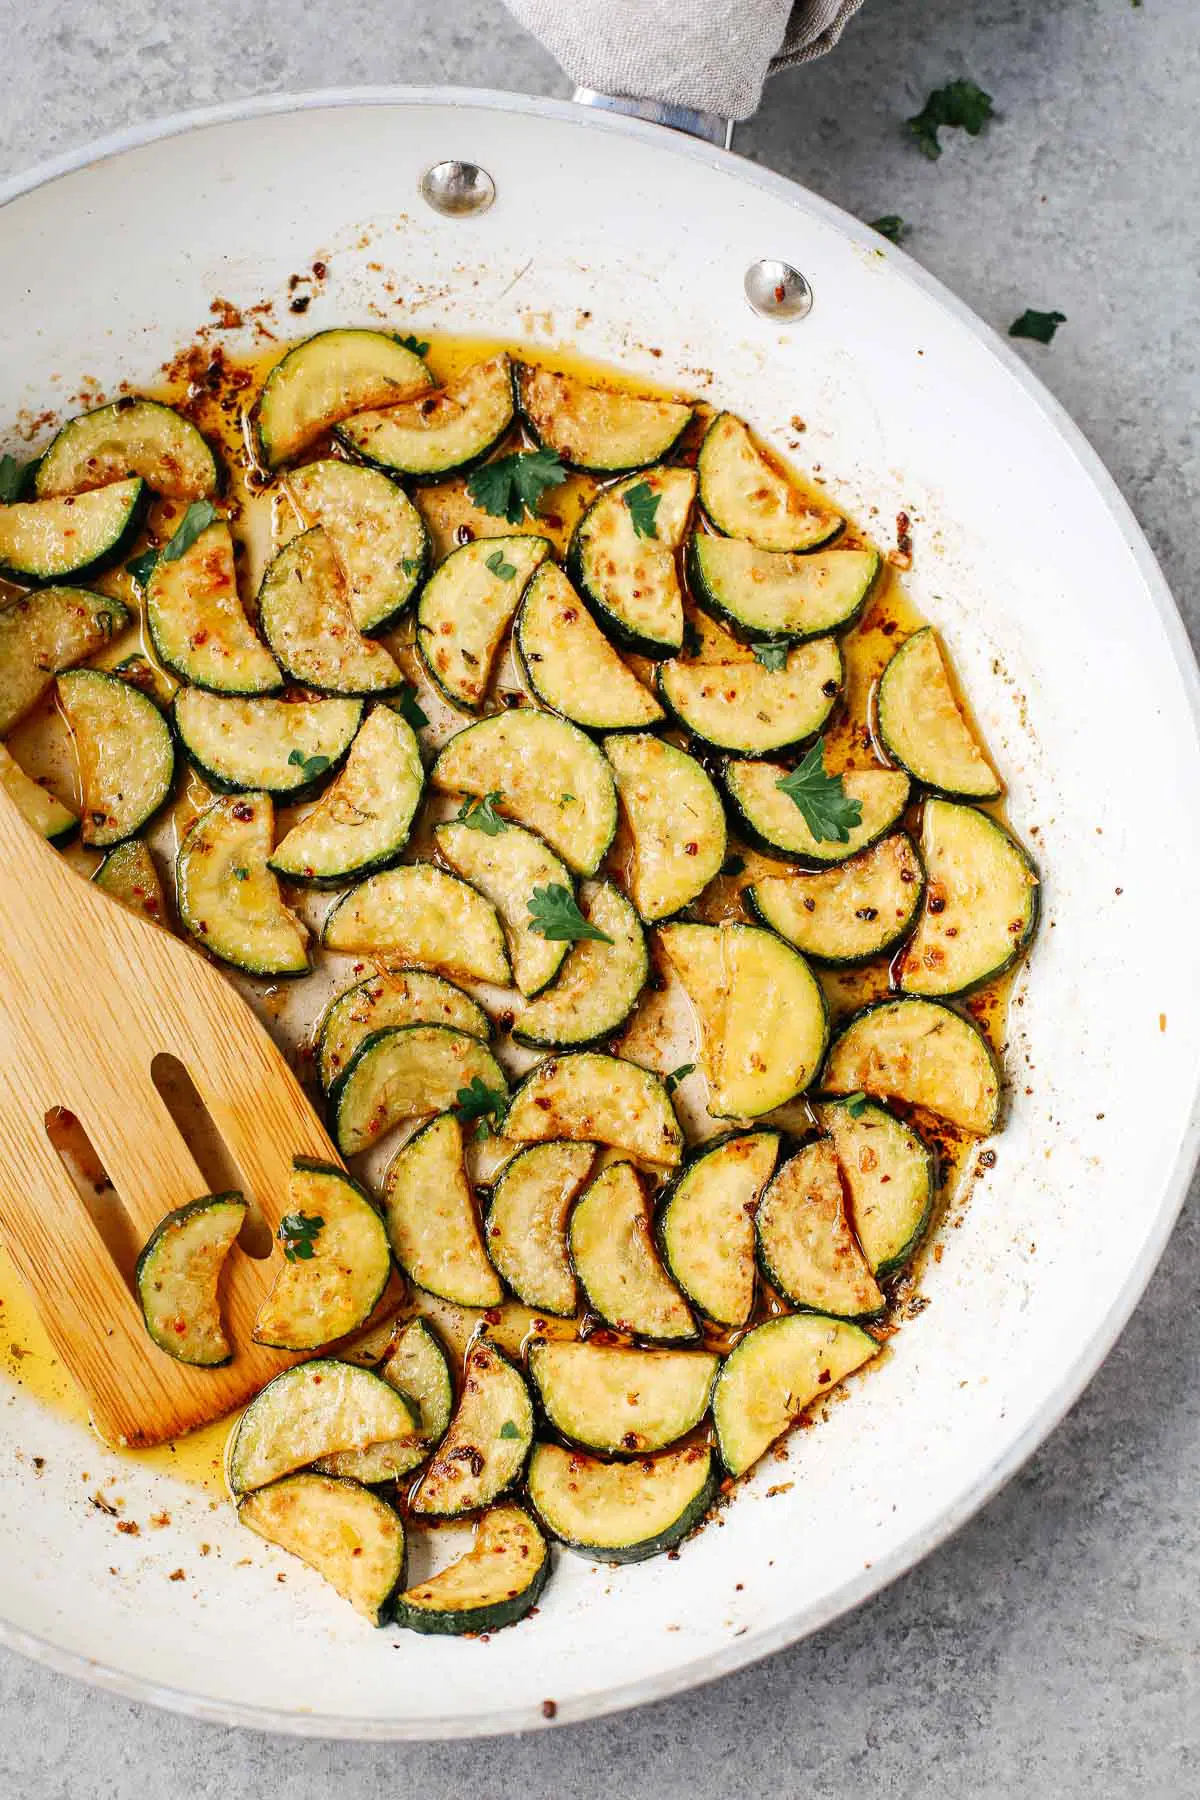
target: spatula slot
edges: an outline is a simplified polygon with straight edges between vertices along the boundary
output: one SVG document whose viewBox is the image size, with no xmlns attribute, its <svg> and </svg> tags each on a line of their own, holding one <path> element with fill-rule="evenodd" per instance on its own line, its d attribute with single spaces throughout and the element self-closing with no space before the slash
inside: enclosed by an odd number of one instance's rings
<svg viewBox="0 0 1200 1800">
<path fill-rule="evenodd" d="M 262 1260 L 271 1254 L 272 1234 L 257 1200 L 183 1063 L 171 1053 L 163 1052 L 155 1056 L 149 1069 L 153 1083 L 211 1192 L 240 1191 L 247 1203 L 247 1216 L 238 1240 L 238 1247 L 253 1258 Z"/>
<path fill-rule="evenodd" d="M 45 1113 L 44 1123 L 46 1134 L 127 1286 L 133 1291 L 134 1269 L 141 1246 L 138 1232 L 126 1213 L 120 1197 L 82 1123 L 75 1113 L 61 1106 L 54 1106 Z"/>
</svg>

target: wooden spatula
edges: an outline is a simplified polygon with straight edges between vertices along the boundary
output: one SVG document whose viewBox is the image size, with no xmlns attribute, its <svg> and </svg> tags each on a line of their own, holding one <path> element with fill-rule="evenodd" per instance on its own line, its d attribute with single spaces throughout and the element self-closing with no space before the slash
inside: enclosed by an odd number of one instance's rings
<svg viewBox="0 0 1200 1800">
<path fill-rule="evenodd" d="M 0 789 L 0 1236 L 33 1294 L 56 1349 L 88 1396 L 95 1429 L 112 1445 L 144 1446 L 172 1439 L 235 1408 L 295 1357 L 251 1343 L 254 1315 L 279 1266 L 278 1255 L 258 1260 L 235 1245 L 222 1278 L 222 1307 L 234 1360 L 221 1369 L 190 1368 L 159 1351 L 145 1331 L 138 1302 L 47 1135 L 46 1116 L 58 1107 L 76 1115 L 110 1179 L 139 1245 L 167 1212 L 204 1194 L 209 1188 L 151 1078 L 151 1063 L 165 1051 L 181 1061 L 273 1233 L 285 1208 L 293 1156 L 340 1160 L 296 1079 L 248 1005 L 201 954 L 91 886 L 35 835 Z"/>
</svg>

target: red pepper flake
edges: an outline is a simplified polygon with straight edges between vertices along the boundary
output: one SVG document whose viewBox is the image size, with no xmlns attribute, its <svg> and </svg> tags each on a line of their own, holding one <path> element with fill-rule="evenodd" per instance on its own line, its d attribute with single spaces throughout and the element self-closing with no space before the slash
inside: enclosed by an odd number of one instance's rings
<svg viewBox="0 0 1200 1800">
<path fill-rule="evenodd" d="M 557 1702 L 552 1699 L 545 1699 L 542 1703 L 541 1708 L 542 1714 L 547 1720 L 551 1720 L 556 1717 L 558 1710 Z"/>
</svg>

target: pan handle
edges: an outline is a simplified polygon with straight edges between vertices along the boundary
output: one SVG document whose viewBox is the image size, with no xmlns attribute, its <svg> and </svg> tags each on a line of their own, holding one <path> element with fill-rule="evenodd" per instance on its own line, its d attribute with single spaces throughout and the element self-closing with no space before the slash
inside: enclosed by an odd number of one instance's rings
<svg viewBox="0 0 1200 1800">
<path fill-rule="evenodd" d="M 731 147 L 734 122 L 720 115 L 660 100 L 608 94 L 586 88 L 575 88 L 572 97 L 576 103 L 644 120 L 682 132 L 726 149 Z"/>
</svg>

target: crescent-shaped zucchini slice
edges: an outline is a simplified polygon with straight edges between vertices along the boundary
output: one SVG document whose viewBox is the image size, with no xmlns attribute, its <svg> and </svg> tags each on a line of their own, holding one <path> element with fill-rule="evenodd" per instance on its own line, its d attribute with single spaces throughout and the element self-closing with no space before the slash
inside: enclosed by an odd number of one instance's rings
<svg viewBox="0 0 1200 1800">
<path fill-rule="evenodd" d="M 949 797 L 980 800 L 994 799 L 1004 790 L 959 703 L 944 652 L 935 631 L 928 626 L 905 641 L 889 661 L 879 681 L 876 706 L 879 735 L 889 756 L 926 786 Z"/>
<path fill-rule="evenodd" d="M 778 784 L 792 772 L 779 764 L 750 761 L 728 761 L 722 775 L 741 832 L 754 847 L 769 856 L 792 859 L 817 867 L 842 863 L 869 847 L 893 828 L 908 803 L 910 786 L 906 773 L 880 768 L 848 771 L 840 776 L 846 797 L 857 801 L 861 809 L 860 823 L 850 829 L 845 842 L 815 837 L 795 801 Z"/>
<path fill-rule="evenodd" d="M 397 1331 L 394 1319 L 388 1322 L 389 1350 L 377 1372 L 403 1397 L 412 1415 L 412 1435 L 353 1450 L 335 1452 L 318 1460 L 314 1466 L 326 1473 L 369 1484 L 395 1480 L 417 1468 L 427 1458 L 431 1448 L 446 1431 L 453 1409 L 453 1391 L 446 1355 L 424 1320 L 416 1317 Z"/>
<path fill-rule="evenodd" d="M 487 1308 L 499 1305 L 504 1298 L 503 1287 L 484 1250 L 475 1198 L 465 1169 L 462 1126 L 452 1113 L 442 1113 L 420 1128 L 399 1150 L 386 1172 L 384 1192 L 387 1232 L 397 1263 L 419 1288 L 458 1305 Z"/>
<path fill-rule="evenodd" d="M 585 885 L 580 894 L 580 909 L 586 921 L 604 933 L 606 941 L 585 938 L 572 945 L 556 981 L 518 1014 L 511 1032 L 515 1041 L 531 1048 L 586 1048 L 610 1038 L 628 1021 L 649 978 L 650 969 L 644 929 L 632 905 L 614 883 L 604 880 Z"/>
<path fill-rule="evenodd" d="M 713 1415 L 721 1458 L 732 1477 L 742 1474 L 780 1437 L 794 1425 L 808 1406 L 877 1354 L 881 1345 L 861 1326 L 809 1312 L 770 1320 L 747 1332 L 727 1358 L 713 1392 Z"/>
<path fill-rule="evenodd" d="M 541 1533 L 522 1507 L 510 1504 L 493 1507 L 480 1518 L 471 1550 L 432 1578 L 398 1595 L 393 1606 L 396 1624 L 428 1635 L 489 1634 L 519 1621 L 531 1611 L 540 1596 L 550 1570 L 549 1550 Z"/>
<path fill-rule="evenodd" d="M 762 1130 L 730 1136 L 704 1148 L 687 1164 L 670 1191 L 658 1217 L 658 1240 L 666 1265 L 681 1288 L 706 1317 L 729 1328 L 744 1325 L 751 1315 L 755 1291 L 755 1248 L 754 1211 L 774 1168 L 779 1146 L 779 1134 Z"/>
<path fill-rule="evenodd" d="M 923 808 L 921 848 L 927 876 L 923 909 L 916 929 L 900 960 L 899 985 L 904 991 L 936 998 L 967 993 L 1002 974 L 1020 957 L 1034 934 L 1039 910 L 1039 879 L 1031 858 L 1002 825 L 973 807 L 930 797 Z"/>
<path fill-rule="evenodd" d="M 50 587 L 12 599 L 0 609 L 0 735 L 5 735 L 47 695 L 56 675 L 103 650 L 130 622 L 129 612 L 121 602 L 102 594 L 71 587 Z"/>
<path fill-rule="evenodd" d="M 320 526 L 329 538 L 344 575 L 351 614 L 358 631 L 368 635 L 394 623 L 420 587 L 430 562 L 429 534 L 418 510 L 402 489 L 379 472 L 328 458 L 305 465 L 286 476 L 286 487 L 306 526 Z"/>
<path fill-rule="evenodd" d="M 288 1209 L 279 1229 L 286 1259 L 255 1319 L 253 1335 L 255 1342 L 294 1351 L 312 1350 L 354 1331 L 368 1319 L 382 1295 L 392 1271 L 388 1241 L 382 1218 L 366 1192 L 337 1166 L 296 1157 L 289 1185 Z"/>
<path fill-rule="evenodd" d="M 730 537 L 743 539 L 763 550 L 787 552 L 811 551 L 831 541 L 842 529 L 845 521 L 836 511 L 813 500 L 786 478 L 756 445 L 745 423 L 727 412 L 714 418 L 701 444 L 697 465 L 701 505 L 716 530 Z"/>
<path fill-rule="evenodd" d="M 165 895 L 154 857 L 143 840 L 135 838 L 121 843 L 107 853 L 91 878 L 97 886 L 134 912 L 161 925 L 167 925 L 167 911 Z"/>
<path fill-rule="evenodd" d="M 608 1563 L 638 1562 L 672 1549 L 700 1522 L 715 1496 L 717 1482 L 712 1450 L 700 1444 L 634 1461 L 609 1462 L 550 1443 L 536 1444 L 528 1472 L 529 1499 L 547 1531 L 567 1547 Z"/>
<path fill-rule="evenodd" d="M 659 723 L 665 715 L 657 700 L 611 646 L 563 571 L 552 563 L 544 563 L 530 582 L 518 613 L 514 641 L 520 669 L 528 689 L 542 705 L 590 731 L 608 732 L 645 729 Z"/>
<path fill-rule="evenodd" d="M 834 637 L 823 637 L 792 647 L 779 671 L 765 667 L 758 661 L 705 663 L 679 660 L 661 665 L 657 677 L 658 694 L 671 714 L 698 742 L 751 759 L 794 751 L 822 729 L 840 697 L 844 676 L 842 655 Z"/>
<path fill-rule="evenodd" d="M 534 931 L 530 903 L 535 890 L 552 884 L 573 894 L 573 881 L 566 866 L 537 835 L 511 824 L 491 835 L 463 823 L 450 821 L 435 828 L 434 837 L 438 852 L 454 871 L 478 889 L 495 908 L 504 926 L 515 986 L 527 998 L 541 993 L 556 977 L 569 950 L 571 941 L 549 939 Z"/>
<path fill-rule="evenodd" d="M 496 653 L 533 573 L 552 551 L 548 539 L 523 534 L 506 537 L 478 539 L 456 549 L 440 564 L 422 590 L 417 611 L 417 648 L 433 682 L 452 706 L 469 711 L 477 710 L 488 693 Z"/>
<path fill-rule="evenodd" d="M 342 1155 L 348 1158 L 370 1147 L 402 1120 L 443 1112 L 454 1106 L 462 1089 L 470 1089 L 477 1080 L 502 1104 L 507 1095 L 507 1079 L 489 1050 L 475 1037 L 442 1025 L 391 1026 L 374 1032 L 361 1042 L 329 1095 L 336 1139 Z"/>
<path fill-rule="evenodd" d="M 868 1006 L 850 1018 L 832 1043 L 822 1079 L 824 1090 L 836 1096 L 862 1092 L 880 1098 L 892 1098 L 919 1106 L 975 1135 L 986 1136 L 996 1128 L 1000 1110 L 1002 1082 L 998 1064 L 980 1029 L 970 1020 L 940 1002 L 906 996 Z"/>
<path fill-rule="evenodd" d="M 490 1021 L 480 1005 L 444 977 L 422 970 L 401 969 L 364 978 L 334 998 L 323 1017 L 317 1035 L 317 1067 L 321 1084 L 327 1091 L 346 1067 L 354 1051 L 367 1035 L 386 1027 L 416 1024 L 441 1024 L 457 1029 L 486 1042 L 490 1036 Z"/>
<path fill-rule="evenodd" d="M 849 630 L 863 612 L 883 564 L 874 550 L 839 550 L 801 554 L 761 549 L 741 539 L 697 531 L 688 542 L 688 568 L 691 593 L 701 607 L 734 634 L 748 641 L 799 643 L 824 634 Z"/>
<path fill-rule="evenodd" d="M 508 1162 L 495 1182 L 484 1225 L 488 1255 L 513 1294 L 526 1306 L 561 1317 L 574 1317 L 579 1292 L 567 1245 L 567 1219 L 595 1161 L 595 1146 L 584 1142 L 551 1141 L 529 1145 Z"/>
<path fill-rule="evenodd" d="M 168 405 L 140 397 L 128 396 L 74 418 L 60 429 L 37 465 L 33 488 L 39 500 L 76 494 L 139 476 L 151 490 L 168 498 L 188 502 L 210 498 L 219 486 L 219 470 L 213 451 L 197 428 Z"/>
<path fill-rule="evenodd" d="M 31 584 L 53 583 L 103 569 L 119 559 L 137 535 L 148 495 L 144 482 L 137 476 L 77 495 L 0 505 L 0 574 Z"/>
<path fill-rule="evenodd" d="M 847 1191 L 850 1216 L 856 1236 L 873 1274 L 879 1279 L 895 1273 L 910 1259 L 928 1225 L 934 1201 L 933 1154 L 915 1130 L 878 1105 L 859 1098 L 847 1101 L 824 1101 L 816 1108 L 819 1122 L 832 1140 Z"/>
<path fill-rule="evenodd" d="M 8 794 L 27 823 L 41 836 L 53 845 L 60 847 L 72 839 L 79 827 L 79 818 L 51 792 L 23 770 L 4 745 L 0 742 L 0 785 Z"/>
<path fill-rule="evenodd" d="M 755 1217 L 759 1261 L 768 1280 L 794 1307 L 838 1317 L 861 1318 L 878 1314 L 885 1301 L 848 1222 L 838 1158 L 831 1140 L 823 1137 L 807 1145 L 780 1167 L 761 1198 Z"/>
<path fill-rule="evenodd" d="M 890 835 L 856 857 L 826 870 L 764 877 L 746 889 L 749 906 L 762 923 L 780 934 L 813 960 L 829 966 L 852 965 L 888 952 L 907 934 L 920 905 L 924 882 L 922 864 L 908 835 L 901 831 Z"/>
<path fill-rule="evenodd" d="M 625 885 L 642 920 L 651 921 L 666 918 L 688 906 L 720 871 L 726 855 L 726 818 L 716 787 L 698 761 L 674 745 L 647 733 L 606 737 L 603 748 L 615 774 L 622 811 L 632 843 L 632 858 Z"/>
<path fill-rule="evenodd" d="M 157 1226 L 137 1259 L 134 1283 L 148 1333 L 158 1347 L 177 1360 L 198 1366 L 215 1367 L 230 1362 L 232 1349 L 222 1323 L 219 1296 L 220 1278 L 228 1256 L 245 1220 L 248 1206 L 240 1193 L 230 1192 L 205 1196 L 168 1214 Z"/>
<path fill-rule="evenodd" d="M 81 839 L 92 848 L 106 848 L 132 836 L 157 812 L 170 795 L 175 768 L 174 745 L 167 722 L 153 701 L 117 676 L 90 667 L 65 671 L 57 677 L 58 698 L 70 728 L 78 758 L 81 788 Z"/>
<path fill-rule="evenodd" d="M 558 1138 L 607 1144 L 651 1168 L 674 1167 L 682 1157 L 683 1135 L 666 1087 L 657 1074 L 615 1056 L 586 1051 L 548 1058 L 528 1075 L 514 1094 L 504 1121 L 503 1136 L 517 1142 L 535 1142 Z"/>
<path fill-rule="evenodd" d="M 291 829 L 271 856 L 271 867 L 285 879 L 316 888 L 338 886 L 364 877 L 395 862 L 407 844 L 424 785 L 424 774 L 415 733 L 400 714 L 385 704 L 374 708 L 354 740 L 343 769 L 312 810 Z"/>
<path fill-rule="evenodd" d="M 258 791 L 292 800 L 326 781 L 340 765 L 359 729 L 364 708 L 358 699 L 288 700 L 215 694 L 196 687 L 183 687 L 176 693 L 171 710 L 172 724 L 185 754 L 207 784 L 217 792 Z"/>
<path fill-rule="evenodd" d="M 593 1179 L 571 1213 L 568 1235 L 571 1260 L 593 1310 L 612 1328 L 648 1339 L 669 1342 L 694 1339 L 698 1334 L 696 1322 L 686 1302 L 659 1259 L 641 1178 L 631 1163 L 611 1162 Z"/>
<path fill-rule="evenodd" d="M 359 412 L 338 428 L 337 438 L 351 454 L 385 472 L 427 481 L 467 471 L 488 456 L 507 434 L 514 419 L 513 373 L 508 355 L 503 353 L 472 366 L 447 387 L 422 394 L 419 398 L 381 410 Z"/>
<path fill-rule="evenodd" d="M 514 1365 L 490 1342 L 475 1342 L 465 1360 L 460 1398 L 448 1430 L 410 1501 L 411 1512 L 418 1517 L 455 1517 L 491 1504 L 520 1477 L 533 1439 L 533 1409 L 528 1386 Z"/>
<path fill-rule="evenodd" d="M 284 684 L 276 661 L 250 625 L 239 598 L 232 536 L 227 523 L 218 520 L 204 529 L 181 555 L 169 560 L 162 555 L 155 565 L 146 590 L 146 620 L 155 653 L 166 668 L 190 684 L 224 694 L 248 695 L 272 692 Z"/>
<path fill-rule="evenodd" d="M 684 616 L 676 553 L 685 535 L 696 491 L 695 472 L 684 468 L 660 467 L 627 478 L 605 489 L 582 517 L 572 537 L 568 558 L 568 572 L 607 635 L 625 650 L 657 660 L 677 655 L 683 644 Z"/>
<path fill-rule="evenodd" d="M 348 417 L 369 408 L 393 405 L 415 396 L 433 384 L 422 358 L 390 334 L 364 329 L 333 329 L 316 334 L 287 352 L 268 374 L 252 419 L 260 458 L 266 469 L 274 469 Z"/>
<path fill-rule="evenodd" d="M 319 525 L 298 535 L 280 550 L 266 570 L 258 597 L 259 623 L 283 671 L 297 683 L 328 692 L 344 694 L 381 694 L 402 686 L 403 674 L 385 647 L 362 636 L 354 621 L 348 589 L 330 537 Z"/>
<path fill-rule="evenodd" d="M 336 951 L 384 956 L 399 963 L 423 964 L 462 978 L 508 986 L 509 966 L 503 931 L 494 909 L 481 893 L 460 878 L 429 863 L 411 863 L 378 873 L 346 892 L 326 917 L 323 933 L 324 947 Z"/>
<path fill-rule="evenodd" d="M 379 1496 L 357 1484 L 325 1474 L 309 1472 L 290 1476 L 245 1496 L 238 1505 L 238 1521 L 264 1539 L 297 1557 L 320 1575 L 363 1616 L 376 1626 L 389 1622 L 393 1599 L 405 1579 L 405 1533 L 400 1515 Z"/>
<path fill-rule="evenodd" d="M 593 741 L 571 723 L 528 707 L 493 715 L 465 728 L 448 741 L 431 770 L 431 782 L 436 789 L 479 798 L 494 795 L 496 809 L 537 833 L 579 875 L 594 874 L 612 842 L 617 822 L 616 790 L 610 765 Z"/>
<path fill-rule="evenodd" d="M 554 450 L 568 467 L 599 474 L 616 474 L 644 468 L 665 458 L 689 424 L 694 409 L 689 404 L 641 397 L 622 391 L 598 387 L 571 376 L 530 365 L 517 366 L 517 397 L 524 421 L 539 443 Z"/>
<path fill-rule="evenodd" d="M 194 821 L 181 844 L 176 867 L 178 917 L 186 930 L 216 957 L 252 975 L 298 976 L 308 973 L 307 930 L 285 905 L 268 862 L 274 825 L 271 796 L 251 793 L 220 798 Z"/>
<path fill-rule="evenodd" d="M 571 1441 L 604 1454 L 638 1456 L 667 1447 L 695 1428 L 707 1411 L 720 1358 L 704 1350 L 636 1349 L 590 1343 L 545 1341 L 531 1346 L 528 1363 L 544 1412 L 553 1428 Z"/>
<path fill-rule="evenodd" d="M 335 1452 L 357 1449 L 411 1435 L 412 1413 L 404 1398 L 377 1374 L 352 1364 L 323 1357 L 290 1367 L 269 1381 L 240 1416 L 231 1433 L 226 1461 L 228 1483 L 235 1496 L 258 1489 Z"/>
</svg>

